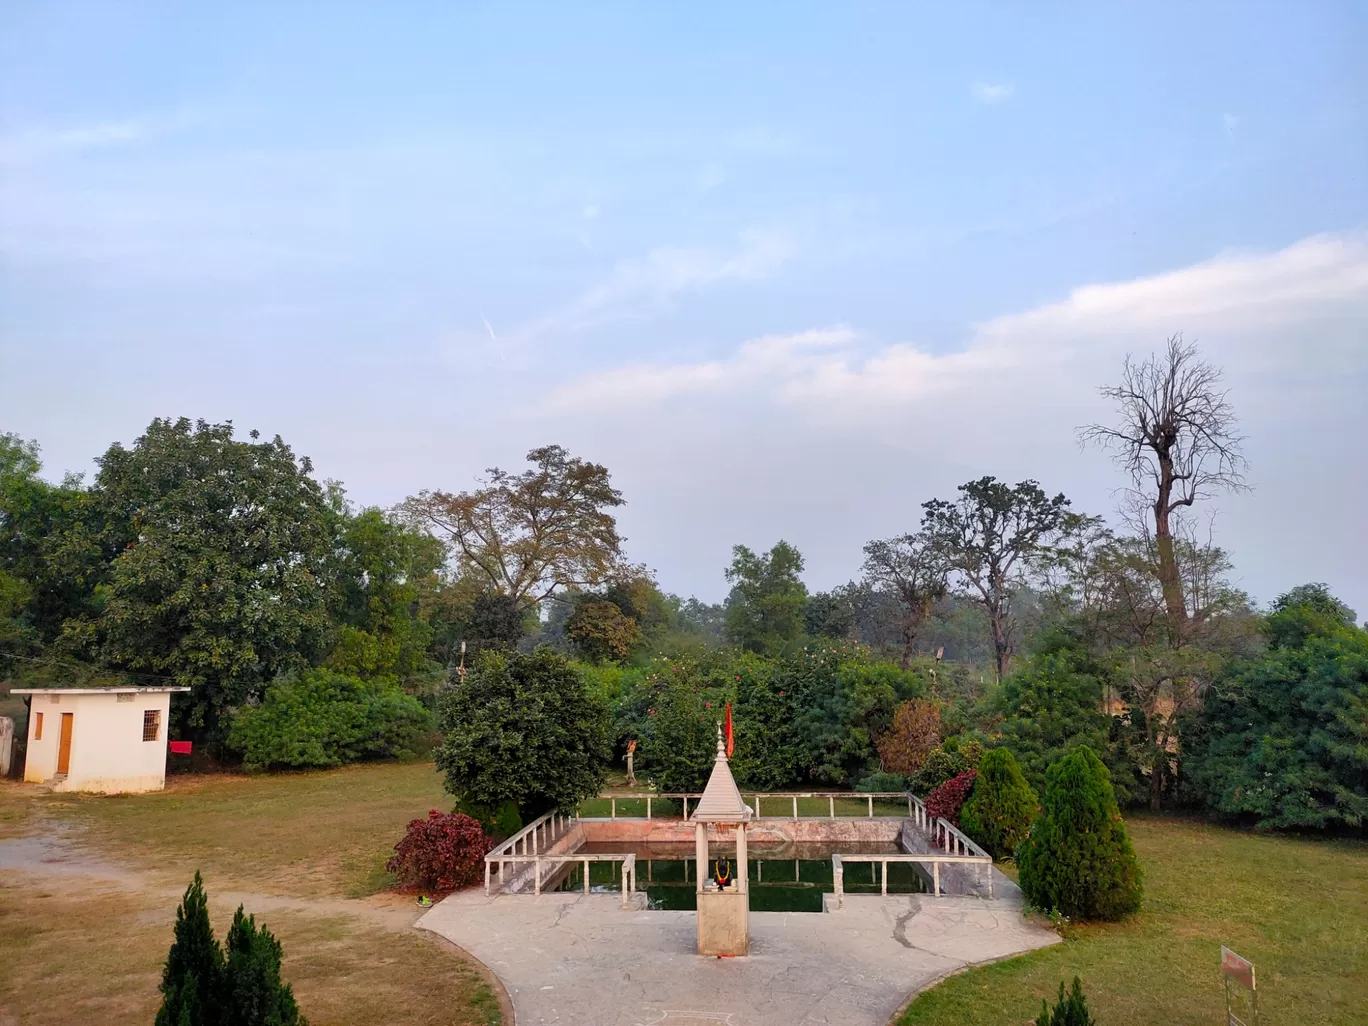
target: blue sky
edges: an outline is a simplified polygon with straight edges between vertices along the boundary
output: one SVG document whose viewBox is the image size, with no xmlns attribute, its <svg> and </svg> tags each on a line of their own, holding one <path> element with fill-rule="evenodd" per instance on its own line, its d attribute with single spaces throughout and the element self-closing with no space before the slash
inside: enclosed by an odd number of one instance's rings
<svg viewBox="0 0 1368 1026">
<path fill-rule="evenodd" d="M 1108 414 L 1095 395 L 1129 351 L 1146 352 L 1181 330 L 1224 366 L 1248 439 L 1255 493 L 1212 503 L 1215 537 L 1235 555 L 1241 584 L 1262 601 L 1303 580 L 1325 580 L 1368 615 L 1364 387 L 1368 382 L 1368 9 L 1361 4 L 893 5 L 329 5 L 102 4 L 0 4 L 0 427 L 41 440 L 51 474 L 84 469 L 113 440 L 131 441 L 154 415 L 194 415 L 280 434 L 362 502 L 389 506 L 422 487 L 466 488 L 480 470 L 553 440 L 609 465 L 630 502 L 622 518 L 630 549 L 669 589 L 719 599 L 730 544 L 791 540 L 807 554 L 810 585 L 827 588 L 856 574 L 863 541 L 914 527 L 921 501 L 979 474 L 1035 478 L 1092 511 L 1109 512 L 1122 480 L 1101 454 L 1078 451 L 1072 428 Z"/>
</svg>

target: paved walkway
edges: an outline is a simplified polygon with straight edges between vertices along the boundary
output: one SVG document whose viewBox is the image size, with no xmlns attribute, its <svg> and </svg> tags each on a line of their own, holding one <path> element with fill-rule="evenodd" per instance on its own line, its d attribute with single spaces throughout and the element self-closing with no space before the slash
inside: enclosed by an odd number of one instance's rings
<svg viewBox="0 0 1368 1026">
<path fill-rule="evenodd" d="M 1057 942 L 1057 935 L 1028 923 L 1021 914 L 1019 899 L 934 898 L 924 895 L 847 895 L 845 910 L 829 914 L 751 912 L 751 956 L 734 959 L 701 958 L 695 954 L 695 913 L 621 908 L 617 895 L 557 893 L 487 897 L 477 891 L 453 894 L 421 918 L 417 924 L 455 942 L 495 971 L 513 1000 L 517 1026 L 702 1026 L 719 1023 L 728 1026 L 883 1026 L 912 992 L 967 964 L 996 959 Z"/>
</svg>

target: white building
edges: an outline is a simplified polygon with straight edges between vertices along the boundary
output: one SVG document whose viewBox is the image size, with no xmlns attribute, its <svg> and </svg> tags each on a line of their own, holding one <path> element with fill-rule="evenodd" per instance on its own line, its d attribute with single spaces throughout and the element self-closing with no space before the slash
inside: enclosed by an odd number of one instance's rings
<svg viewBox="0 0 1368 1026">
<path fill-rule="evenodd" d="M 171 693 L 189 691 L 187 687 L 105 687 L 58 689 L 12 689 L 12 695 L 31 695 L 24 781 L 50 784 L 55 790 L 112 793 L 160 790 L 164 788 Z"/>
</svg>

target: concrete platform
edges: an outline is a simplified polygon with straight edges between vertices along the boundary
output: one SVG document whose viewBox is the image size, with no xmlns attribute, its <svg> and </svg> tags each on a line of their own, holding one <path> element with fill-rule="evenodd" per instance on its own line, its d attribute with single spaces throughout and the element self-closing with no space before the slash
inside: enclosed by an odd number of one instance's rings
<svg viewBox="0 0 1368 1026">
<path fill-rule="evenodd" d="M 466 891 L 445 899 L 420 919 L 417 926 L 446 937 L 486 964 L 503 982 L 513 1002 L 517 1026 L 701 1026 L 715 1023 L 730 1026 L 883 1026 L 911 993 L 968 964 L 994 960 L 1057 942 L 1059 937 L 1024 920 L 1018 899 L 934 898 L 924 895 L 847 895 L 845 910 L 833 914 L 751 912 L 751 956 L 732 960 L 697 956 L 694 912 L 645 910 L 640 905 L 624 911 L 618 895 L 557 893 L 485 897 L 481 891 Z"/>
</svg>

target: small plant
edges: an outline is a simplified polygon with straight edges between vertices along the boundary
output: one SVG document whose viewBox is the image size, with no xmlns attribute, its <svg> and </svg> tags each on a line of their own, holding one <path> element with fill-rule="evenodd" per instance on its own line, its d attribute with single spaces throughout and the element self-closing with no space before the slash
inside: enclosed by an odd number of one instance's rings
<svg viewBox="0 0 1368 1026">
<path fill-rule="evenodd" d="M 973 789 L 960 814 L 960 825 L 964 831 L 996 858 L 1013 857 L 1028 833 L 1038 808 L 1037 796 L 1026 781 L 1011 750 L 1000 748 L 987 752 L 981 759 Z"/>
<path fill-rule="evenodd" d="M 968 770 L 957 775 L 939 786 L 928 795 L 924 804 L 929 815 L 934 819 L 943 818 L 952 824 L 958 826 L 961 809 L 973 788 L 978 774 L 976 770 Z"/>
<path fill-rule="evenodd" d="M 280 943 L 239 906 L 226 940 L 227 957 L 212 933 L 201 875 L 197 872 L 178 907 L 173 941 L 164 967 L 161 988 L 163 1000 L 155 1019 L 156 1026 L 307 1026 L 307 1020 L 300 1014 L 290 985 L 282 982 L 280 972 L 283 953 Z"/>
<path fill-rule="evenodd" d="M 1035 1026 L 1096 1026 L 1096 1021 L 1089 1012 L 1082 992 L 1080 979 L 1075 975 L 1071 990 L 1066 995 L 1064 983 L 1060 983 L 1057 1001 L 1052 1011 L 1046 1001 L 1042 999 L 1042 1011 L 1035 1021 Z"/>
<path fill-rule="evenodd" d="M 404 837 L 395 847 L 395 854 L 386 864 L 387 870 L 395 874 L 401 886 L 437 891 L 451 891 L 475 883 L 480 877 L 483 858 L 488 849 L 486 836 L 477 819 L 462 813 L 445 814 L 432 809 L 426 819 L 415 819 L 409 823 Z"/>
</svg>

